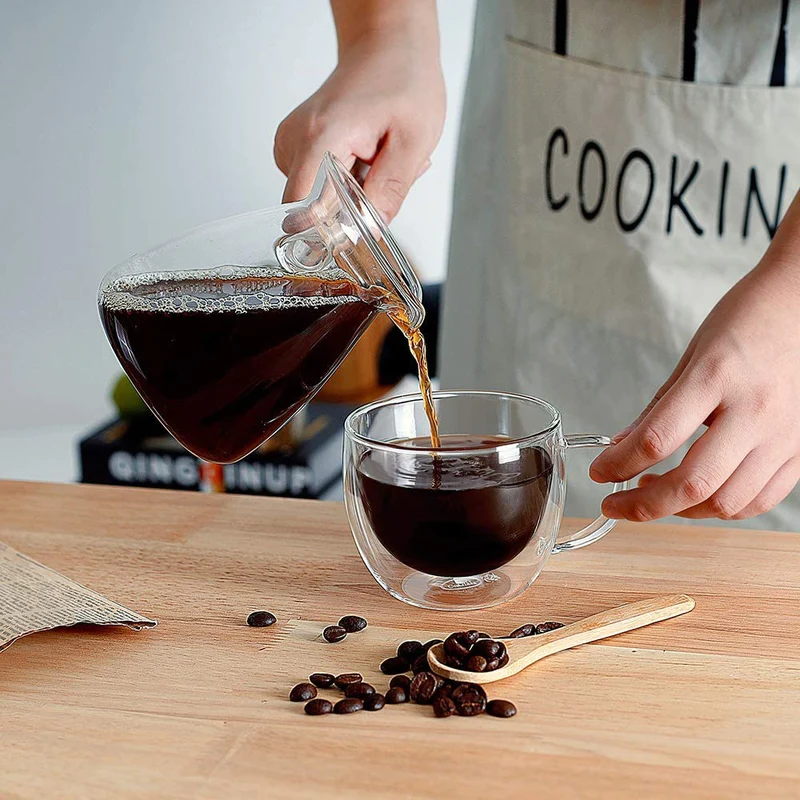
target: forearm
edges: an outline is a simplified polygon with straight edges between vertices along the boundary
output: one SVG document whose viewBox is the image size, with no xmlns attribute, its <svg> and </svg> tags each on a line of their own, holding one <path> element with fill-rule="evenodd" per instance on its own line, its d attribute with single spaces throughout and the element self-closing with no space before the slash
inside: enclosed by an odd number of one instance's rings
<svg viewBox="0 0 800 800">
<path fill-rule="evenodd" d="M 337 33 L 339 57 L 355 45 L 371 39 L 378 41 L 397 35 L 404 36 L 418 44 L 427 52 L 438 57 L 439 46 L 438 21 L 435 0 L 330 0 Z"/>
</svg>

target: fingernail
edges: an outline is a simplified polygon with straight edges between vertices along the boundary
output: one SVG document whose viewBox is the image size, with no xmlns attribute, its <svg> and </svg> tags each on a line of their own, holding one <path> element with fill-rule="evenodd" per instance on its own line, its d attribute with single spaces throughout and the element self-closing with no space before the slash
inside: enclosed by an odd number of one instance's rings
<svg viewBox="0 0 800 800">
<path fill-rule="evenodd" d="M 604 516 L 610 519 L 619 519 L 623 517 L 616 508 L 614 502 L 607 498 L 603 502 L 601 508 L 602 512 Z"/>
</svg>

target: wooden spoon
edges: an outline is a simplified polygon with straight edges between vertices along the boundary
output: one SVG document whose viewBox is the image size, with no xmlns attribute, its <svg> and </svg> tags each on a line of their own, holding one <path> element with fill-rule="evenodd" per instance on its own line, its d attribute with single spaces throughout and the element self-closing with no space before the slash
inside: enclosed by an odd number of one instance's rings
<svg viewBox="0 0 800 800">
<path fill-rule="evenodd" d="M 687 613 L 695 607 L 695 601 L 687 595 L 669 595 L 644 600 L 623 605 L 597 614 L 547 633 L 516 639 L 503 638 L 496 640 L 504 642 L 510 660 L 504 667 L 488 672 L 475 672 L 453 668 L 445 664 L 443 644 L 436 645 L 428 651 L 428 663 L 432 670 L 441 676 L 456 681 L 484 684 L 508 678 L 541 659 L 558 652 L 577 646 L 612 636 Z"/>
</svg>

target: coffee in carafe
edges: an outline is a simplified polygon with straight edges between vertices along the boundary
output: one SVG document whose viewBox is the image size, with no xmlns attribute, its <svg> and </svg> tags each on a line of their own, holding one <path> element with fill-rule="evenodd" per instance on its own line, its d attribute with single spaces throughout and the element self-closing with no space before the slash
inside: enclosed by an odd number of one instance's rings
<svg viewBox="0 0 800 800">
<path fill-rule="evenodd" d="M 113 282 L 100 295 L 100 311 L 112 347 L 137 390 L 174 437 L 199 458 L 228 464 L 247 455 L 275 432 L 318 390 L 378 311 L 378 293 L 358 287 L 344 277 L 323 279 L 276 275 L 249 269 L 231 269 L 194 275 L 145 275 Z"/>
</svg>

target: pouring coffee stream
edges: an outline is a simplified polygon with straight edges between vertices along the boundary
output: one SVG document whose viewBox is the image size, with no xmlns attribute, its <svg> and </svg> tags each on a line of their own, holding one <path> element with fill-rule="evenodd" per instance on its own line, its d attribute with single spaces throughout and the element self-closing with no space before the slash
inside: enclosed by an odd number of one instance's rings
<svg viewBox="0 0 800 800">
<path fill-rule="evenodd" d="M 401 305 L 387 313 L 395 324 L 407 338 L 409 347 L 417 366 L 419 384 L 422 397 L 424 410 L 429 424 L 431 446 L 437 449 L 441 447 L 438 416 L 434 403 L 426 350 L 426 343 L 419 327 L 411 327 Z"/>
<path fill-rule="evenodd" d="M 416 363 L 420 390 L 422 396 L 424 409 L 429 425 L 431 446 L 437 449 L 441 447 L 437 412 L 434 404 L 427 358 L 426 343 L 420 329 L 421 320 L 415 326 L 411 321 L 410 310 L 399 294 L 394 294 L 393 301 L 387 311 L 390 318 L 407 339 L 412 354 Z M 362 187 L 370 168 L 368 164 L 362 160 L 357 158 L 351 171 L 358 185 Z"/>
</svg>

